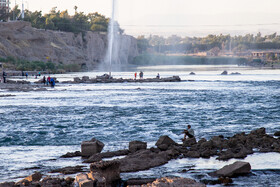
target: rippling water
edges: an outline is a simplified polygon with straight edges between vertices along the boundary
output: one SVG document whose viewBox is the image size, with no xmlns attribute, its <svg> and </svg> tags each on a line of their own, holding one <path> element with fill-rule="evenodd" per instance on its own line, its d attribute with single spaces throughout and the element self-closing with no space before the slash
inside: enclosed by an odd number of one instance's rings
<svg viewBox="0 0 280 187">
<path fill-rule="evenodd" d="M 221 134 L 228 137 L 239 132 L 247 132 L 260 127 L 266 127 L 268 134 L 280 130 L 280 70 L 262 70 L 232 69 L 243 73 L 239 75 L 231 75 L 225 76 L 219 75 L 222 71 L 205 71 L 201 68 L 194 77 L 183 71 L 174 72 L 161 69 L 160 76 L 165 77 L 178 74 L 184 81 L 176 83 L 136 83 L 59 85 L 50 91 L 21 93 L 21 92 L 12 93 L 15 97 L 0 98 L 0 160 L 3 164 L 0 168 L 0 181 L 14 180 L 30 174 L 36 170 L 47 171 L 53 168 L 69 166 L 75 164 L 81 164 L 80 159 L 58 159 L 59 156 L 67 152 L 79 150 L 81 142 L 95 137 L 106 144 L 105 150 L 114 150 L 127 148 L 129 141 L 136 140 L 147 141 L 149 147 L 153 146 L 161 135 L 168 135 L 178 143 L 182 137 L 181 133 L 187 124 L 191 124 L 197 137 L 208 139 L 212 136 Z M 151 176 L 182 175 L 178 170 L 188 167 L 204 171 L 199 174 L 183 174 L 198 180 L 200 175 L 205 175 L 205 170 L 218 169 L 227 162 L 211 164 L 216 159 L 183 159 L 178 161 L 172 161 L 166 166 L 159 167 L 148 171 L 136 174 L 123 174 L 124 179 L 133 176 Z M 268 176 L 273 177 L 278 174 L 275 170 L 280 169 L 280 163 L 275 158 L 273 162 L 264 162 L 261 167 L 255 167 L 256 175 L 266 176 L 259 172 L 274 170 Z M 101 73 L 83 73 L 79 74 L 57 75 L 59 80 L 71 79 L 76 76 L 88 75 L 92 77 Z M 116 77 L 133 78 L 133 72 L 112 73 Z M 144 77 L 156 77 L 157 71 L 144 72 Z M 238 179 L 241 184 L 246 184 L 247 179 Z M 275 153 L 269 156 L 277 158 L 280 156 Z M 250 159 L 257 162 L 258 156 Z M 248 178 L 259 181 L 252 176 Z"/>
</svg>

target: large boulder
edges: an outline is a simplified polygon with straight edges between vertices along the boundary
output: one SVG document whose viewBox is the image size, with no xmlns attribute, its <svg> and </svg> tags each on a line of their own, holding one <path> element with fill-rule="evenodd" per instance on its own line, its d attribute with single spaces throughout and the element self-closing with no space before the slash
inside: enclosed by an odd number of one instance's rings
<svg viewBox="0 0 280 187">
<path fill-rule="evenodd" d="M 158 140 L 155 145 L 160 149 L 162 146 L 166 145 L 165 148 L 166 146 L 169 147 L 171 145 L 176 145 L 176 142 L 174 141 L 169 137 L 165 135 L 166 136 L 161 136 Z"/>
<path fill-rule="evenodd" d="M 85 157 L 88 157 L 101 152 L 104 146 L 104 144 L 98 140 L 97 141 L 94 137 L 92 140 L 88 141 L 86 141 L 82 142 L 81 147 L 81 155 Z"/>
<path fill-rule="evenodd" d="M 133 142 L 129 142 L 129 151 L 133 153 L 134 152 L 139 151 L 137 150 L 147 149 L 147 142 L 135 141 L 131 141 Z"/>
<path fill-rule="evenodd" d="M 108 185 L 110 185 L 116 181 L 118 181 L 120 178 L 120 162 L 118 161 L 99 161 L 101 162 L 96 162 L 90 165 L 91 176 L 95 176 L 97 173 L 99 177 L 100 176 L 101 176 L 105 178 L 107 186 Z"/>
<path fill-rule="evenodd" d="M 196 144 L 197 143 L 195 137 L 191 138 L 188 138 L 183 141 L 183 146 L 185 147 L 189 147 Z"/>
<path fill-rule="evenodd" d="M 76 181 L 77 184 L 78 182 L 79 187 L 91 187 L 95 186 L 95 185 L 97 181 L 95 180 L 90 179 L 87 174 L 78 174 L 76 177 L 75 181 Z"/>
<path fill-rule="evenodd" d="M 274 134 L 274 136 L 280 136 L 280 131 L 276 131 Z"/>
<path fill-rule="evenodd" d="M 213 173 L 212 174 L 217 176 L 226 177 L 236 177 L 241 175 L 248 174 L 251 172 L 251 167 L 250 163 L 246 162 L 238 161 L 236 162 L 232 163 L 234 164 L 227 165 Z"/>
<path fill-rule="evenodd" d="M 140 150 L 121 159 L 119 159 L 121 172 L 133 172 L 150 169 L 151 168 L 165 164 L 176 155 L 179 153 L 174 150 L 172 152 L 172 150 L 156 152 L 149 150 Z"/>
</svg>

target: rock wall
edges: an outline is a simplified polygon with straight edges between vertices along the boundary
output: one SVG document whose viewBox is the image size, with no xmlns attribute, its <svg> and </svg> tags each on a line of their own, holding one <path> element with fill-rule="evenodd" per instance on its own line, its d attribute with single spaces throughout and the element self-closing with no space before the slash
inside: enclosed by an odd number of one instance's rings
<svg viewBox="0 0 280 187">
<path fill-rule="evenodd" d="M 51 61 L 56 63 L 71 64 L 77 64 L 92 69 L 104 61 L 106 57 L 107 47 L 107 35 L 87 31 L 83 37 L 82 34 L 75 35 L 74 33 L 39 29 L 33 28 L 29 22 L 15 21 L 17 22 L 0 22 L 0 57 L 6 57 L 10 56 L 31 61 Z M 137 43 L 136 39 L 131 36 L 125 35 L 118 35 L 118 41 L 113 48 L 118 50 L 114 52 L 113 61 L 119 64 L 126 64 L 138 54 Z"/>
</svg>

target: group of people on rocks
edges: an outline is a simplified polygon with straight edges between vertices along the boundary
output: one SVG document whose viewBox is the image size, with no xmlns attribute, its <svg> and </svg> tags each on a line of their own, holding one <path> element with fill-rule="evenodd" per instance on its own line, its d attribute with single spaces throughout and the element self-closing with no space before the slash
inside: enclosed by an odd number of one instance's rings
<svg viewBox="0 0 280 187">
<path fill-rule="evenodd" d="M 144 74 L 141 70 L 139 73 L 139 78 L 142 79 L 143 79 Z M 137 77 L 137 72 L 135 72 L 134 74 L 134 78 L 136 81 Z M 156 77 L 158 79 L 160 79 L 160 74 L 158 73 Z"/>
<path fill-rule="evenodd" d="M 42 81 L 44 85 L 49 85 L 50 84 L 52 88 L 55 86 L 55 79 L 49 76 L 47 78 L 44 76 Z"/>
<path fill-rule="evenodd" d="M 28 72 L 25 72 L 25 74 L 23 70 L 21 73 L 22 73 L 22 77 L 24 77 L 25 76 L 26 78 L 27 80 L 29 75 Z M 38 75 L 40 77 L 41 76 L 41 72 L 37 72 L 39 73 L 35 74 L 35 79 L 37 79 Z"/>
</svg>

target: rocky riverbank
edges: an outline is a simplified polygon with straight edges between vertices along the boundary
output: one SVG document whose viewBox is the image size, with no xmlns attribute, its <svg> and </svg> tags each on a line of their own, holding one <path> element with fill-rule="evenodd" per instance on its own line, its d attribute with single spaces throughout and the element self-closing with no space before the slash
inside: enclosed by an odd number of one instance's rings
<svg viewBox="0 0 280 187">
<path fill-rule="evenodd" d="M 249 163 L 243 162 L 237 162 L 231 165 L 223 167 L 215 172 L 208 174 L 214 177 L 212 181 L 202 181 L 204 184 L 195 181 L 191 179 L 180 178 L 142 179 L 129 179 L 124 181 L 120 177 L 120 173 L 131 172 L 135 172 L 143 170 L 147 170 L 154 167 L 163 165 L 172 159 L 191 158 L 209 158 L 213 156 L 220 160 L 227 160 L 233 158 L 245 158 L 248 154 L 252 154 L 256 152 L 275 152 L 280 153 L 280 139 L 275 137 L 280 135 L 280 132 L 277 132 L 273 135 L 267 135 L 265 128 L 261 128 L 252 131 L 248 134 L 244 133 L 238 133 L 231 137 L 215 136 L 209 140 L 203 139 L 197 140 L 194 138 L 188 139 L 182 143 L 177 143 L 167 136 L 161 136 L 156 143 L 155 147 L 147 148 L 147 142 L 135 141 L 129 142 L 129 149 L 110 152 L 101 152 L 105 144 L 95 139 L 88 141 L 82 142 L 81 147 L 81 151 L 77 151 L 73 153 L 68 153 L 62 156 L 63 158 L 76 157 L 81 157 L 85 163 L 90 163 L 90 171 L 82 170 L 83 166 L 74 166 L 57 169 L 49 172 L 52 173 L 77 174 L 75 179 L 69 177 L 65 179 L 59 179 L 46 176 L 42 180 L 42 174 L 36 173 L 16 183 L 6 183 L 0 184 L 0 186 L 14 186 L 18 185 L 25 186 L 44 186 L 48 185 L 65 186 L 72 186 L 76 184 L 80 186 L 141 186 L 204 186 L 207 184 L 227 184 L 232 183 L 231 177 L 236 177 L 240 175 L 245 175 L 251 173 L 251 167 Z M 106 158 L 111 158 L 111 161 L 102 161 Z M 114 158 L 121 156 L 123 158 Z"/>
</svg>

